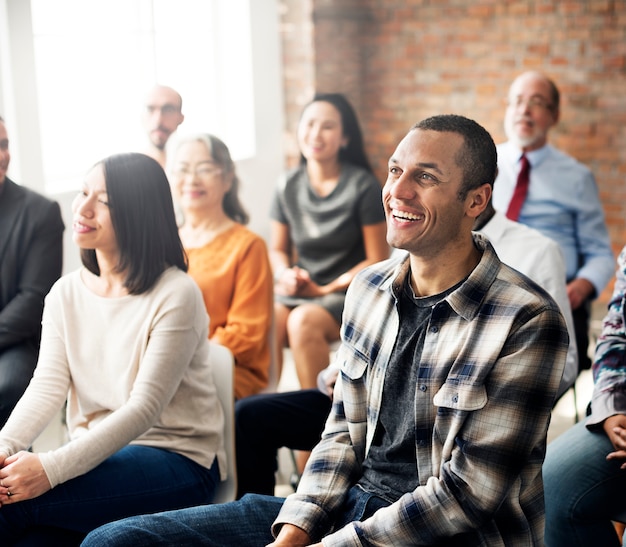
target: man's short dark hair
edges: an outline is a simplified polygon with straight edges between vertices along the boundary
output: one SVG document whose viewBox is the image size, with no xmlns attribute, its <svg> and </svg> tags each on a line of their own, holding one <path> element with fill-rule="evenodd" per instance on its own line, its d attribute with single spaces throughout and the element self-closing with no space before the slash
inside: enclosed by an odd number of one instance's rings
<svg viewBox="0 0 626 547">
<path fill-rule="evenodd" d="M 434 116 L 423 120 L 415 124 L 411 129 L 456 133 L 461 135 L 464 140 L 464 145 L 457 154 L 455 160 L 457 164 L 463 171 L 463 181 L 459 195 L 459 199 L 465 199 L 469 191 L 488 182 L 492 187 L 497 173 L 497 155 L 496 146 L 491 136 L 483 127 L 473 120 L 459 115 L 448 114 Z"/>
</svg>

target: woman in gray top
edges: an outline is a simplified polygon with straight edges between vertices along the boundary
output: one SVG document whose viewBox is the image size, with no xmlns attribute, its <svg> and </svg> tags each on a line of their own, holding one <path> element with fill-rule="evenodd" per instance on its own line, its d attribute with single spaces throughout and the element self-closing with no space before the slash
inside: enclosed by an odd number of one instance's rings
<svg viewBox="0 0 626 547">
<path fill-rule="evenodd" d="M 298 126 L 297 137 L 301 153 L 300 165 L 281 180 L 276 190 L 271 209 L 271 229 L 270 256 L 275 278 L 275 329 L 277 340 L 277 362 L 282 365 L 282 348 L 287 346 L 291 348 L 300 385 L 303 389 L 316 388 L 316 375 L 329 364 L 330 344 L 338 339 L 345 291 L 356 273 L 367 265 L 383 260 L 389 256 L 380 184 L 373 174 L 364 150 L 362 136 L 354 110 L 342 94 L 316 94 L 304 110 Z"/>
</svg>

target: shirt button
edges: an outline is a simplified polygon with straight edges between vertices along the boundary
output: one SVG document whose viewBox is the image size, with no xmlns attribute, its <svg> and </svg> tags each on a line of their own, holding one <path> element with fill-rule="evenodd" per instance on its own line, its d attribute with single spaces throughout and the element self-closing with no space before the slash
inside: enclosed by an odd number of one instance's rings
<svg viewBox="0 0 626 547">
<path fill-rule="evenodd" d="M 439 331 L 439 327 L 437 326 L 432 326 L 430 329 L 431 333 L 437 333 Z"/>
<path fill-rule="evenodd" d="M 422 383 L 419 387 L 419 388 L 422 392 L 426 392 L 427 390 L 427 386 L 423 384 Z"/>
<path fill-rule="evenodd" d="M 454 403 L 458 403 L 458 395 L 454 395 L 452 398 L 452 400 Z"/>
</svg>

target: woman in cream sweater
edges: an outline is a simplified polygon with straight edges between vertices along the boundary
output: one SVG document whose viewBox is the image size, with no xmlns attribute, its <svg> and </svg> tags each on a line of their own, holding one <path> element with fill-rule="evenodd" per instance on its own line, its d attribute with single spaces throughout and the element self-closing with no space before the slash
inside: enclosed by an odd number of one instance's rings
<svg viewBox="0 0 626 547">
<path fill-rule="evenodd" d="M 88 172 L 73 205 L 73 239 L 80 248 L 84 267 L 59 279 L 46 298 L 39 361 L 31 383 L 0 434 L 0 540 L 4 546 L 24 541 L 34 544 L 77 544 L 88 531 L 106 522 L 136 514 L 172 509 L 211 502 L 216 485 L 226 470 L 222 434 L 224 417 L 215 392 L 209 360 L 208 319 L 199 289 L 186 272 L 186 259 L 178 234 L 170 190 L 165 173 L 156 161 L 142 154 L 122 154 L 103 159 Z M 46 453 L 28 452 L 30 445 L 67 401 L 68 444 Z"/>
</svg>

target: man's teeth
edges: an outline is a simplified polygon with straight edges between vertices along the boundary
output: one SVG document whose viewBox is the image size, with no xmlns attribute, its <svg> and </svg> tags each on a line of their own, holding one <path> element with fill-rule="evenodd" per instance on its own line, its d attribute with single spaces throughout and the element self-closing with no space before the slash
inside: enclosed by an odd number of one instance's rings
<svg viewBox="0 0 626 547">
<path fill-rule="evenodd" d="M 424 218 L 423 215 L 418 215 L 406 212 L 398 211 L 393 211 L 393 216 L 398 219 L 412 221 L 421 220 Z"/>
</svg>

